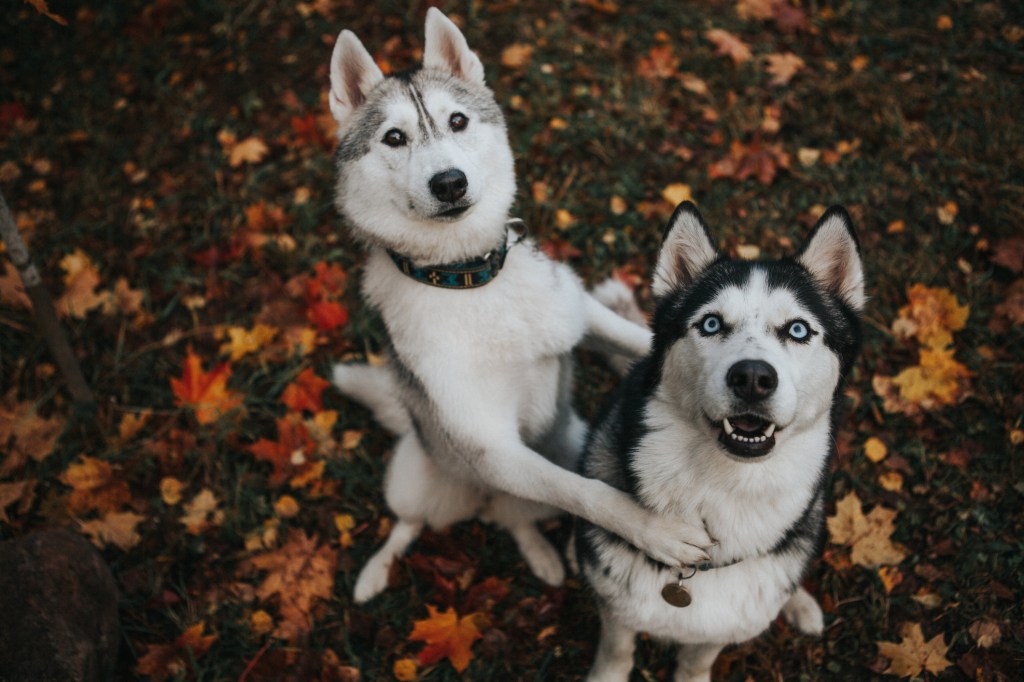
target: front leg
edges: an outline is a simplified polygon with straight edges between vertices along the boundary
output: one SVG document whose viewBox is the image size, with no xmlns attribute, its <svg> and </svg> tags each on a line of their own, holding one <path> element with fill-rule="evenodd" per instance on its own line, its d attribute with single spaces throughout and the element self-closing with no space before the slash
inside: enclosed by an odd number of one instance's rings
<svg viewBox="0 0 1024 682">
<path fill-rule="evenodd" d="M 685 644 L 680 648 L 677 658 L 677 667 L 672 682 L 711 682 L 711 671 L 714 663 L 723 646 L 721 644 L 704 643 L 700 644 Z"/>
<path fill-rule="evenodd" d="M 813 596 L 802 587 L 798 587 L 794 593 L 784 605 L 781 612 L 786 621 L 803 633 L 813 635 L 821 635 L 824 629 L 824 620 L 822 611 Z"/>
<path fill-rule="evenodd" d="M 601 619 L 600 637 L 594 662 L 587 677 L 587 682 L 626 682 L 633 665 L 633 658 L 635 646 L 635 632 L 620 623 L 603 608 L 600 613 Z"/>
</svg>

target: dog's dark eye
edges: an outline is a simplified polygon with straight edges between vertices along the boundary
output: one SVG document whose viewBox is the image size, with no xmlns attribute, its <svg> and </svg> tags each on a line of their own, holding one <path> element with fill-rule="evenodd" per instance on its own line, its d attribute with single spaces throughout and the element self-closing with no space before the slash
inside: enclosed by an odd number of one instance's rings
<svg viewBox="0 0 1024 682">
<path fill-rule="evenodd" d="M 459 112 L 451 114 L 449 121 L 449 124 L 452 131 L 457 132 L 464 130 L 467 126 L 470 120 L 465 115 Z"/>
<path fill-rule="evenodd" d="M 723 324 L 721 319 L 718 315 L 712 314 L 707 314 L 701 321 L 699 325 L 700 331 L 705 335 L 713 335 L 718 333 L 722 330 Z"/>
<path fill-rule="evenodd" d="M 786 332 L 791 339 L 802 342 L 806 342 L 810 339 L 812 332 L 808 324 L 802 320 L 794 320 L 788 324 Z"/>
<path fill-rule="evenodd" d="M 404 146 L 407 141 L 405 134 L 401 131 L 397 129 L 390 129 L 385 134 L 383 138 L 383 143 L 391 147 L 397 147 Z"/>
</svg>

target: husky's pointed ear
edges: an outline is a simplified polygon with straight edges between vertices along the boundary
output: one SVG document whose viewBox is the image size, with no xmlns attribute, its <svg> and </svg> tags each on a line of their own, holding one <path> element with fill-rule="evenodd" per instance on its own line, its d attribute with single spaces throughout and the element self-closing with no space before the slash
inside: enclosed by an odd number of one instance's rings
<svg viewBox="0 0 1024 682">
<path fill-rule="evenodd" d="M 842 206 L 833 206 L 826 211 L 815 226 L 809 239 L 797 259 L 825 289 L 839 297 L 855 310 L 860 312 L 865 302 L 865 284 L 858 240 L 849 215 Z"/>
<path fill-rule="evenodd" d="M 366 49 L 355 35 L 350 30 L 343 30 L 338 36 L 332 55 L 330 67 L 330 81 L 331 87 L 329 101 L 332 114 L 342 128 L 351 114 L 365 101 L 368 94 L 384 77 L 382 72 Z"/>
<path fill-rule="evenodd" d="M 484 84 L 484 68 L 476 54 L 471 51 L 464 36 L 454 23 L 435 7 L 430 7 L 427 12 L 425 26 L 425 42 L 423 60 L 423 67 L 446 71 L 457 77 L 480 85 Z"/>
<path fill-rule="evenodd" d="M 695 205 L 689 201 L 684 201 L 678 205 L 668 223 L 653 276 L 652 291 L 656 298 L 661 298 L 673 290 L 691 284 L 701 272 L 718 258 L 718 253 L 708 229 Z"/>
</svg>

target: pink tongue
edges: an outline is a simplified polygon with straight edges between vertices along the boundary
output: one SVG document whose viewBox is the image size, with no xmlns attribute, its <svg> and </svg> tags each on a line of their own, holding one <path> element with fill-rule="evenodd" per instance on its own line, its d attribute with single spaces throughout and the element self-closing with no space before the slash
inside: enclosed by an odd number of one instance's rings
<svg viewBox="0 0 1024 682">
<path fill-rule="evenodd" d="M 734 427 L 740 430 L 748 432 L 753 432 L 760 431 L 762 427 L 763 421 L 755 417 L 739 416 L 737 417 L 733 417 L 729 420 Z"/>
</svg>

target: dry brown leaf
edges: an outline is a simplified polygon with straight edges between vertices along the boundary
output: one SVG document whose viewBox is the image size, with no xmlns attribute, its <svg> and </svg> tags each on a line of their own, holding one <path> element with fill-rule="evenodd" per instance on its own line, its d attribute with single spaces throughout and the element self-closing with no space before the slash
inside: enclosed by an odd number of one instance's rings
<svg viewBox="0 0 1024 682">
<path fill-rule="evenodd" d="M 722 29 L 711 29 L 705 32 L 705 38 L 714 44 L 717 48 L 716 54 L 727 56 L 737 65 L 751 59 L 752 53 L 748 45 L 736 36 Z"/>
<path fill-rule="evenodd" d="M 273 635 L 292 642 L 312 629 L 312 606 L 319 600 L 331 599 L 333 592 L 334 574 L 337 558 L 335 553 L 327 544 L 318 546 L 317 536 L 308 537 L 303 531 L 294 530 L 289 534 L 288 541 L 280 549 L 263 553 L 248 560 L 245 564 L 268 573 L 256 591 L 257 598 L 264 601 L 276 596 L 279 601 L 280 622 Z"/>
<path fill-rule="evenodd" d="M 836 504 L 836 515 L 826 518 L 831 543 L 851 546 L 851 562 L 866 567 L 875 567 L 885 564 L 899 564 L 906 556 L 906 551 L 891 541 L 890 537 L 894 531 L 894 522 L 897 512 L 878 505 L 866 516 L 862 513 L 861 502 L 856 493 L 850 492 Z"/>
<path fill-rule="evenodd" d="M 10 521 L 6 509 L 17 502 L 22 502 L 20 509 L 30 505 L 34 489 L 35 480 L 25 480 L 11 483 L 0 483 L 0 523 L 9 523 Z M 29 505 L 24 504 L 28 499 Z"/>
<path fill-rule="evenodd" d="M 80 523 L 80 528 L 98 548 L 103 548 L 110 543 L 126 551 L 137 545 L 141 538 L 135 528 L 145 519 L 143 515 L 130 512 L 111 512 L 106 514 L 100 519 L 92 520 Z"/>
<path fill-rule="evenodd" d="M 1024 268 L 1024 237 L 1010 237 L 1002 240 L 995 245 L 992 256 L 990 258 L 991 262 L 1006 268 L 1018 275 Z"/>
<path fill-rule="evenodd" d="M 31 308 L 31 301 L 25 291 L 23 282 L 15 267 L 0 263 L 0 302 L 3 302 L 13 307 L 27 309 Z"/>
<path fill-rule="evenodd" d="M 501 64 L 506 67 L 511 68 L 521 68 L 531 61 L 534 49 L 533 46 L 525 43 L 514 43 L 503 50 L 501 56 Z"/>
<path fill-rule="evenodd" d="M 115 512 L 131 501 L 131 492 L 126 481 L 117 476 L 112 465 L 108 462 L 87 456 L 82 456 L 79 461 L 69 465 L 59 478 L 61 482 L 72 488 L 67 500 L 68 510 L 73 514 L 80 515 L 94 510 L 103 513 Z"/>
<path fill-rule="evenodd" d="M 64 428 L 64 420 L 57 416 L 46 419 L 39 416 L 33 403 L 27 401 L 8 406 L 6 400 L 0 406 L 0 451 L 5 455 L 0 461 L 0 478 L 8 476 L 19 471 L 29 459 L 40 462 L 50 455 Z"/>
<path fill-rule="evenodd" d="M 56 309 L 61 315 L 77 318 L 83 318 L 92 310 L 105 305 L 110 297 L 109 291 L 97 292 L 96 288 L 102 282 L 99 273 L 89 256 L 80 249 L 76 249 L 73 253 L 66 256 L 59 262 L 64 272 L 65 293 L 55 302 Z"/>
<path fill-rule="evenodd" d="M 876 642 L 879 648 L 879 654 L 890 660 L 889 666 L 883 672 L 902 677 L 915 677 L 926 671 L 933 674 L 940 673 L 953 664 L 945 657 L 948 649 L 942 632 L 926 642 L 920 624 L 916 623 L 907 623 L 901 629 L 901 639 L 900 643 L 888 642 Z"/>
<path fill-rule="evenodd" d="M 220 526 L 224 519 L 224 511 L 219 508 L 219 501 L 211 490 L 204 488 L 189 502 L 184 505 L 185 514 L 178 520 L 185 526 L 188 533 L 194 535 L 199 535 L 209 528 Z"/>
<path fill-rule="evenodd" d="M 62 26 L 67 26 L 67 21 L 62 17 L 50 11 L 47 0 L 24 0 L 29 4 L 33 6 L 39 13 L 43 15 Z"/>
<path fill-rule="evenodd" d="M 804 60 L 792 52 L 779 54 L 769 54 L 764 57 L 767 61 L 766 72 L 773 76 L 770 82 L 771 85 L 786 85 L 798 72 L 804 68 L 805 64 Z"/>
</svg>

